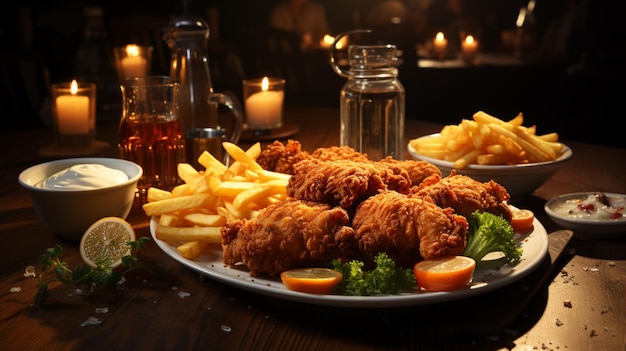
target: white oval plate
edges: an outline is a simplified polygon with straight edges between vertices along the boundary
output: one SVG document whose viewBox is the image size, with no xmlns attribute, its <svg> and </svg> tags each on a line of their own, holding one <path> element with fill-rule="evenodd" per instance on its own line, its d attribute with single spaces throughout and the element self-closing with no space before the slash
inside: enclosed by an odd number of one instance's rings
<svg viewBox="0 0 626 351">
<path fill-rule="evenodd" d="M 545 211 L 555 223 L 565 228 L 573 231 L 575 235 L 591 238 L 611 238 L 626 235 L 626 216 L 616 220 L 601 220 L 569 217 L 557 213 L 552 209 L 560 204 L 568 200 L 577 199 L 583 199 L 592 194 L 603 193 L 608 197 L 626 199 L 626 195 L 622 194 L 602 192 L 580 192 L 576 193 L 564 194 L 551 199 L 543 206 Z"/>
<path fill-rule="evenodd" d="M 381 308 L 424 305 L 466 298 L 494 290 L 513 283 L 531 272 L 540 265 L 548 252 L 548 235 L 542 224 L 535 218 L 534 227 L 530 233 L 516 234 L 516 242 L 523 250 L 521 261 L 514 265 L 497 265 L 495 261 L 485 262 L 476 268 L 471 285 L 467 288 L 448 292 L 436 292 L 418 291 L 395 295 L 371 296 L 320 295 L 304 293 L 288 290 L 281 282 L 279 277 L 274 278 L 266 277 L 250 277 L 245 266 L 237 267 L 228 267 L 223 263 L 221 247 L 209 250 L 195 260 L 186 259 L 179 254 L 174 246 L 156 238 L 155 233 L 157 222 L 153 217 L 150 223 L 150 231 L 153 238 L 160 248 L 169 256 L 189 268 L 217 281 L 249 291 L 287 300 L 318 305 L 359 308 Z"/>
</svg>

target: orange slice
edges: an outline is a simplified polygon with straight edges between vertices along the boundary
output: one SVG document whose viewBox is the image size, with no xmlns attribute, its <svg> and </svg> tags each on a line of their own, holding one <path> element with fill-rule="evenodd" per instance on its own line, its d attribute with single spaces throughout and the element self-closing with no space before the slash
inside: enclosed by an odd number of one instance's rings
<svg viewBox="0 0 626 351">
<path fill-rule="evenodd" d="M 280 276 L 283 284 L 289 290 L 315 294 L 326 294 L 331 293 L 334 288 L 340 283 L 343 278 L 342 273 L 328 268 L 300 268 L 282 272 Z"/>
<path fill-rule="evenodd" d="M 81 239 L 80 244 L 80 253 L 83 260 L 87 265 L 96 268 L 98 262 L 109 261 L 111 269 L 122 265 L 122 257 L 130 254 L 130 247 L 127 242 L 135 241 L 135 233 L 133 228 L 128 222 L 121 218 L 117 217 L 104 217 L 94 223 L 86 230 Z"/>
<path fill-rule="evenodd" d="M 461 288 L 467 286 L 471 280 L 475 269 L 476 263 L 474 259 L 464 256 L 451 256 L 439 258 L 429 259 L 418 262 L 414 267 L 414 274 L 416 278 L 418 286 L 429 291 L 448 291 Z"/>
<path fill-rule="evenodd" d="M 523 233 L 529 231 L 533 227 L 534 215 L 532 211 L 525 209 L 518 210 L 512 210 L 513 215 L 511 221 L 511 225 L 513 229 L 516 233 Z"/>
</svg>

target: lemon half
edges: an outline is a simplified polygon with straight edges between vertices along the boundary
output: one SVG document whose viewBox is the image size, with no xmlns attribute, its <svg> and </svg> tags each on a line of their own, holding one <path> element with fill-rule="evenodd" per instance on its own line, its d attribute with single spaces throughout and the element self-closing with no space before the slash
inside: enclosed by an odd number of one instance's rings
<svg viewBox="0 0 626 351">
<path fill-rule="evenodd" d="M 83 260 L 87 265 L 96 268 L 98 262 L 109 261 L 111 269 L 122 265 L 122 257 L 131 254 L 130 247 L 128 243 L 135 240 L 135 232 L 131 224 L 119 217 L 104 217 L 94 223 L 86 230 L 81 239 L 80 244 L 80 253 Z"/>
</svg>

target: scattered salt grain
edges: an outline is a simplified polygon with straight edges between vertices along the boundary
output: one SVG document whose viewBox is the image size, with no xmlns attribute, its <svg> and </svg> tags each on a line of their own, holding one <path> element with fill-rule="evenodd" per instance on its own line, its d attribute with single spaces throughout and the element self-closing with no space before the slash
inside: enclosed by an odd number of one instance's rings
<svg viewBox="0 0 626 351">
<path fill-rule="evenodd" d="M 109 312 L 109 309 L 105 307 L 100 307 L 102 308 L 96 308 L 95 311 L 96 314 L 105 314 Z"/>
<path fill-rule="evenodd" d="M 225 332 L 227 332 L 227 333 L 232 331 L 231 327 L 230 327 L 226 325 L 221 325 L 220 329 Z"/>
<path fill-rule="evenodd" d="M 608 266 L 613 267 L 617 266 L 615 265 L 617 264 L 613 261 L 609 261 L 611 262 L 608 262 Z"/>
<path fill-rule="evenodd" d="M 24 277 L 36 277 L 35 268 L 33 265 L 30 265 L 25 268 Z"/>
<path fill-rule="evenodd" d="M 21 290 L 21 287 L 11 287 L 10 290 L 10 292 L 15 293 L 21 292 L 22 288 Z"/>
<path fill-rule="evenodd" d="M 89 317 L 85 322 L 81 323 L 81 327 L 82 327 L 101 324 L 103 322 L 99 319 L 94 317 Z"/>
<path fill-rule="evenodd" d="M 556 322 L 556 326 L 562 326 L 563 324 L 563 322 L 559 319 L 557 317 Z"/>
<path fill-rule="evenodd" d="M 186 292 L 181 292 L 183 291 L 179 292 L 178 293 L 179 298 L 181 298 L 182 299 L 190 296 L 190 293 Z"/>
</svg>

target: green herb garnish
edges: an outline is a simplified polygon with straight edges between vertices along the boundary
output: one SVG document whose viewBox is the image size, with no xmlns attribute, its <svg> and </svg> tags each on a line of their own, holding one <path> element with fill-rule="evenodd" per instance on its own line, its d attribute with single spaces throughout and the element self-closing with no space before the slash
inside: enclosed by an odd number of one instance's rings
<svg viewBox="0 0 626 351">
<path fill-rule="evenodd" d="M 415 289 L 416 285 L 415 277 L 411 269 L 397 268 L 394 261 L 385 253 L 380 253 L 375 257 L 376 267 L 370 271 L 363 271 L 364 262 L 354 260 L 343 264 L 337 260 L 332 261 L 334 269 L 344 274 L 341 283 L 334 289 L 339 293 L 344 295 L 361 296 L 366 296 L 396 294 L 401 291 Z"/>
<path fill-rule="evenodd" d="M 131 254 L 122 257 L 122 262 L 121 269 L 115 269 L 111 267 L 111 262 L 108 260 L 97 261 L 95 269 L 85 264 L 71 269 L 66 262 L 60 261 L 64 251 L 60 245 L 47 249 L 46 252 L 39 257 L 39 261 L 42 265 L 42 269 L 38 277 L 38 284 L 37 291 L 33 300 L 33 304 L 38 305 L 42 302 L 44 297 L 47 293 L 49 284 L 55 281 L 65 284 L 74 284 L 79 287 L 85 287 L 89 289 L 100 287 L 113 288 L 118 284 L 125 274 L 138 268 L 148 270 L 147 268 L 140 263 L 137 254 L 150 239 L 146 237 L 141 237 L 135 241 L 127 242 L 131 249 Z"/>
</svg>

